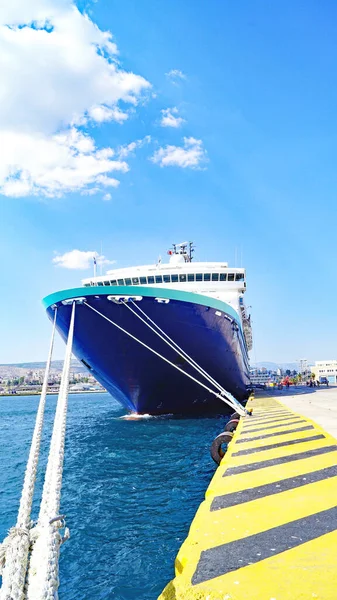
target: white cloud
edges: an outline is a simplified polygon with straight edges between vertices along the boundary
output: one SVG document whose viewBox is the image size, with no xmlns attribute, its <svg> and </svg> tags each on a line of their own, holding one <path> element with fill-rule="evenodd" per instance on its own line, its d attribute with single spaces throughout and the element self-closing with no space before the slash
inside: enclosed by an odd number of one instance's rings
<svg viewBox="0 0 337 600">
<path fill-rule="evenodd" d="M 128 118 L 127 105 L 134 107 L 151 85 L 143 77 L 124 70 L 117 61 L 118 49 L 109 32 L 102 31 L 87 15 L 81 13 L 71 0 L 13 0 L 0 3 L 0 135 L 2 140 L 0 154 L 0 193 L 11 196 L 20 196 L 32 194 L 58 195 L 69 190 L 82 189 L 95 184 L 98 177 L 114 170 L 126 171 L 128 167 L 111 160 L 112 149 L 102 149 L 110 156 L 100 156 L 93 139 L 78 130 L 90 122 L 101 123 L 107 121 L 123 122 Z"/>
<path fill-rule="evenodd" d="M 92 107 L 89 111 L 89 115 L 91 119 L 99 123 L 106 121 L 111 121 L 111 120 L 115 121 L 119 123 L 123 123 L 128 118 L 128 114 L 119 109 L 118 107 L 112 108 L 102 105 Z"/>
<path fill-rule="evenodd" d="M 151 158 L 154 163 L 158 164 L 162 167 L 171 166 L 177 166 L 183 168 L 197 168 L 207 160 L 205 150 L 204 150 L 202 141 L 191 137 L 183 137 L 184 142 L 183 146 L 178 146 L 168 145 L 157 150 Z"/>
<path fill-rule="evenodd" d="M 110 193 L 106 193 L 103 197 L 103 200 L 106 201 L 110 201 L 112 199 L 112 195 Z"/>
<path fill-rule="evenodd" d="M 181 70 L 177 69 L 173 69 L 166 73 L 167 78 L 172 82 L 172 83 L 177 84 L 179 80 L 186 80 L 187 78 L 186 76 Z"/>
<path fill-rule="evenodd" d="M 119 158 L 119 159 L 123 159 L 130 155 L 131 154 L 137 149 L 151 142 L 151 137 L 152 136 L 148 135 L 143 138 L 132 142 L 126 145 L 122 146 L 120 146 L 117 150 L 117 154 Z"/>
<path fill-rule="evenodd" d="M 93 139 L 73 128 L 65 132 L 50 136 L 39 134 L 33 136 L 27 133 L 3 131 L 0 149 L 0 171 L 1 191 L 4 195 L 17 197 L 21 196 L 42 194 L 48 197 L 58 196 L 65 192 L 80 191 L 87 191 L 89 187 L 108 186 L 118 187 L 120 181 L 111 176 L 112 172 L 127 172 L 129 168 L 126 162 L 112 159 L 113 153 L 112 149 L 107 149 L 103 152 L 96 149 Z"/>
<path fill-rule="evenodd" d="M 160 121 L 161 126 L 165 127 L 169 127 L 178 128 L 186 121 L 181 117 L 177 116 L 174 115 L 178 115 L 178 109 L 175 107 L 171 108 L 161 110 L 162 116 L 161 123 Z"/>
<path fill-rule="evenodd" d="M 52 261 L 56 266 L 69 269 L 85 270 L 93 266 L 93 260 L 96 256 L 97 265 L 104 265 L 113 264 L 117 261 L 113 261 L 106 259 L 105 255 L 100 255 L 94 251 L 82 251 L 75 249 L 74 250 L 67 252 L 62 255 L 57 254 L 52 260 Z"/>
</svg>

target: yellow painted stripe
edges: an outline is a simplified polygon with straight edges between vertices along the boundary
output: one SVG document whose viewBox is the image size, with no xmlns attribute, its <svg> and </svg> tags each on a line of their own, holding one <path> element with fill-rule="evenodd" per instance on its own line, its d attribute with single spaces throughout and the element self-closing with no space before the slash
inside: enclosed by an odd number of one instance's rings
<svg viewBox="0 0 337 600">
<path fill-rule="evenodd" d="M 324 523 L 315 539 L 315 527 L 308 529 L 305 544 L 297 537 L 294 541 L 282 536 L 282 532 L 295 530 L 306 519 L 314 523 L 319 521 L 319 514 L 337 515 L 337 477 L 332 469 L 337 463 L 337 441 L 309 419 L 302 417 L 302 425 L 311 424 L 313 429 L 297 432 L 290 431 L 297 425 L 286 427 L 283 423 L 267 432 L 285 432 L 278 436 L 236 444 L 236 439 L 257 435 L 248 433 L 246 417 L 242 419 L 225 456 L 215 474 L 192 523 L 189 534 L 179 551 L 176 561 L 176 577 L 163 591 L 160 600 L 292 600 L 314 598 L 325 600 L 336 600 L 337 571 L 336 563 L 337 523 L 329 522 L 329 527 L 336 530 L 327 534 Z M 281 551 L 265 549 L 262 560 L 255 556 L 255 564 L 243 564 L 248 561 L 243 551 L 242 569 L 239 565 L 241 557 L 231 558 L 236 569 L 227 573 L 226 560 L 219 563 L 219 557 L 226 556 L 226 548 L 246 548 L 254 552 L 254 543 L 269 537 L 276 528 Z M 246 501 L 233 505 L 233 501 L 218 505 L 218 510 L 210 510 L 214 498 L 286 480 L 298 476 L 298 486 L 273 493 L 275 486 L 269 485 L 263 498 L 245 494 Z M 268 415 L 257 427 L 263 432 L 263 424 L 267 427 L 277 418 L 267 414 L 270 408 L 278 411 L 283 404 L 275 400 L 249 400 L 248 407 L 254 406 L 255 414 Z M 302 484 L 302 475 L 318 472 L 330 467 L 329 478 Z M 254 470 L 235 474 L 235 467 L 246 467 Z M 307 453 L 317 450 L 328 450 L 326 454 L 312 455 Z M 213 577 L 211 561 L 218 555 Z M 254 451 L 250 454 L 235 455 L 240 450 Z M 299 442 L 292 445 L 277 445 L 294 440 Z M 265 461 L 288 461 L 280 465 Z M 324 438 L 316 440 L 309 438 L 324 434 Z M 291 461 L 291 457 L 300 454 L 300 459 Z M 301 416 L 293 413 L 293 417 Z"/>
<path fill-rule="evenodd" d="M 322 468 L 330 467 L 337 464 L 337 448 L 336 451 L 320 456 L 305 459 L 280 465 L 272 466 L 259 470 L 233 475 L 227 478 L 223 478 L 217 471 L 206 492 L 206 498 L 219 494 L 219 490 L 223 493 L 230 493 L 253 487 L 270 483 L 289 477 L 312 472 Z"/>
<path fill-rule="evenodd" d="M 190 529 L 189 536 L 190 540 L 198 541 L 199 548 L 203 549 L 210 547 L 209 540 L 216 545 L 245 537 L 315 513 L 337 505 L 337 477 L 308 485 L 305 490 L 305 504 L 303 500 L 304 489 L 300 488 L 286 491 L 241 505 L 231 507 L 214 512 L 210 512 L 210 502 L 205 501 L 200 505 Z M 200 537 L 200 530 L 206 530 L 208 534 Z"/>
</svg>

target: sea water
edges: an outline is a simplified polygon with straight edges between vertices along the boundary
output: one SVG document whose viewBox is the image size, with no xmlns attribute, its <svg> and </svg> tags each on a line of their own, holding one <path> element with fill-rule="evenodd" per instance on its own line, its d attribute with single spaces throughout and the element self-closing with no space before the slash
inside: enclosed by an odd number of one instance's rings
<svg viewBox="0 0 337 600">
<path fill-rule="evenodd" d="M 185 418 L 163 417 L 129 420 L 125 418 L 125 411 L 108 393 L 69 395 L 69 403 L 61 511 L 64 515 L 72 537 L 61 547 L 60 570 L 60 600 L 99 600 L 104 599 L 125 600 L 155 600 L 174 574 L 174 559 L 215 470 L 209 451 L 210 444 L 223 427 L 223 418 Z M 15 524 L 26 462 L 28 455 L 38 402 L 38 396 L 14 397 L 0 397 L 0 541 L 5 536 L 8 529 Z M 37 518 L 39 501 L 43 482 L 42 471 L 45 466 L 56 401 L 55 395 L 47 398 L 44 435 L 34 503 L 33 518 Z"/>
</svg>

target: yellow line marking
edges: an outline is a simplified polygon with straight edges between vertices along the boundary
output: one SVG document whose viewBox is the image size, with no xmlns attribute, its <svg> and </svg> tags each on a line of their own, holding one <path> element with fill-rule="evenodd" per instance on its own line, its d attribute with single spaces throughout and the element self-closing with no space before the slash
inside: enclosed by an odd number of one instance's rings
<svg viewBox="0 0 337 600">
<path fill-rule="evenodd" d="M 246 417 L 241 420 L 232 442 L 213 478 L 191 525 L 189 535 L 179 550 L 176 561 L 176 578 L 168 585 L 160 596 L 160 600 L 308 600 L 314 598 L 322 600 L 337 600 L 337 577 L 336 558 L 337 530 L 255 563 L 193 585 L 192 579 L 198 565 L 201 552 L 240 540 L 245 544 L 245 539 L 279 527 L 282 536 L 282 526 L 328 509 L 333 509 L 337 504 L 337 476 L 259 498 L 237 505 L 210 511 L 211 504 L 215 496 L 228 494 L 306 474 L 337 465 L 337 449 L 321 455 L 307 457 L 291 462 L 266 466 L 260 469 L 236 474 L 233 467 L 249 465 L 283 457 L 289 457 L 312 450 L 336 445 L 337 441 L 311 420 L 304 417 L 302 425 L 311 424 L 315 429 L 299 432 L 290 432 L 296 425 L 289 426 L 289 431 L 284 423 L 269 432 L 286 431 L 283 435 L 251 442 L 235 443 L 236 439 L 250 436 L 249 431 L 243 425 L 254 421 Z M 277 399 L 249 400 L 248 407 L 254 406 L 254 415 L 268 414 L 270 408 L 277 410 L 284 406 Z M 323 433 L 325 437 L 321 439 L 279 447 L 275 444 L 291 440 L 301 440 Z M 233 456 L 238 450 L 263 448 L 274 443 L 276 448 L 254 452 L 247 455 Z M 254 423 L 262 431 L 250 435 L 263 435 L 263 424 Z M 267 428 L 276 417 L 271 416 L 264 423 Z M 231 474 L 226 476 L 227 467 Z M 291 413 L 295 418 L 301 415 Z"/>
</svg>

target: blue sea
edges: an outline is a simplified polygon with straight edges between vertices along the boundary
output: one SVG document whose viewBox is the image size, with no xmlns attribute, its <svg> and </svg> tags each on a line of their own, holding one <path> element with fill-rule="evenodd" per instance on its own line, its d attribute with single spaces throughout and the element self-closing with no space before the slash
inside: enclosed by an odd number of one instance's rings
<svg viewBox="0 0 337 600">
<path fill-rule="evenodd" d="M 223 418 L 184 418 L 162 417 L 134 420 L 124 419 L 125 411 L 107 393 L 70 395 L 67 428 L 67 436 L 61 512 L 66 514 L 71 537 L 61 548 L 60 571 L 60 600 L 100 600 L 104 599 L 125 600 L 155 600 L 174 574 L 174 559 L 215 470 L 209 451 L 210 444 L 223 427 Z M 23 478 L 39 397 L 0 397 L 0 540 L 4 537 L 8 529 L 15 524 Z M 37 516 L 43 480 L 42 471 L 45 466 L 56 400 L 56 396 L 49 396 L 47 402 L 44 437 L 35 500 L 33 518 Z"/>
</svg>

